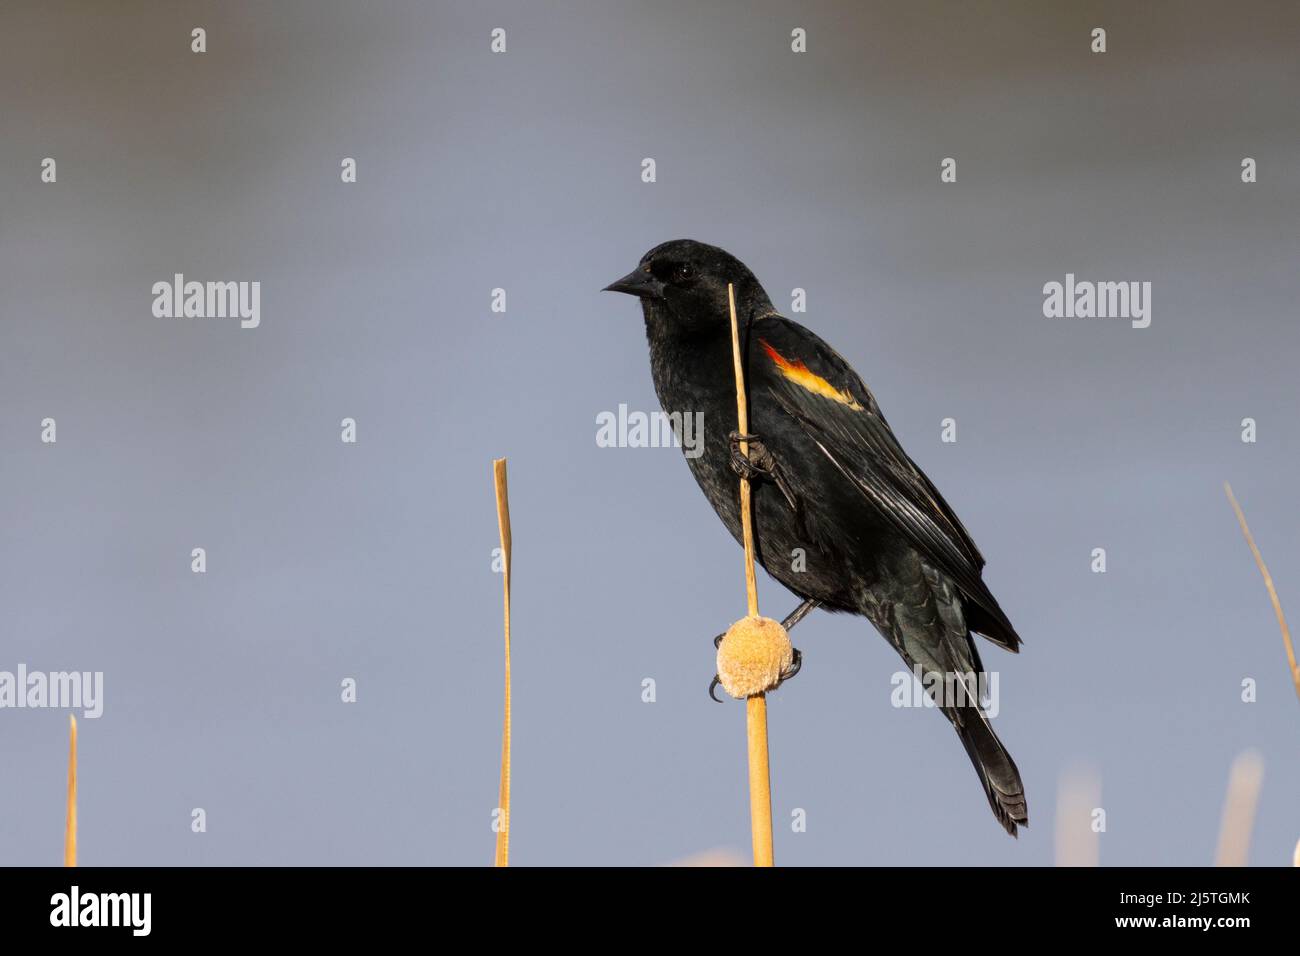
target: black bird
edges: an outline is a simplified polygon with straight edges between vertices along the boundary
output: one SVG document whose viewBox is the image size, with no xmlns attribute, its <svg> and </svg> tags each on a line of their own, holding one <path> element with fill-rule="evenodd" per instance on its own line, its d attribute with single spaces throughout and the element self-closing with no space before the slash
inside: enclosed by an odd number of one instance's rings
<svg viewBox="0 0 1300 956">
<path fill-rule="evenodd" d="M 895 438 L 870 391 L 845 360 L 811 331 L 779 314 L 751 270 L 725 250 L 690 240 L 674 240 L 650 249 L 635 270 L 606 288 L 641 299 L 656 393 L 665 412 L 704 412 L 703 454 L 686 459 L 699 485 L 734 538 L 742 540 L 736 474 L 752 478 L 756 556 L 767 572 L 803 600 L 785 622 L 790 628 L 815 607 L 865 616 L 923 680 L 956 730 L 979 775 L 994 815 L 1011 836 L 1027 821 L 1027 806 L 1019 771 L 980 708 L 969 676 L 985 673 L 971 632 L 1015 653 L 1021 640 L 980 576 L 985 561 L 956 515 Z M 750 415 L 749 460 L 739 454 L 740 435 L 718 425 L 737 421 L 727 287 L 734 284 Z"/>
</svg>

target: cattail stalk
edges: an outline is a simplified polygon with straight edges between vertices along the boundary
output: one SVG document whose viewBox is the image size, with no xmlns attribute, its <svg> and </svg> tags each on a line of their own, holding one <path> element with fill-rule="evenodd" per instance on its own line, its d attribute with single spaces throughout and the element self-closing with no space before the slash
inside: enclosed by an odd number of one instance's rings
<svg viewBox="0 0 1300 956">
<path fill-rule="evenodd" d="M 77 727 L 75 716 L 70 715 L 70 733 L 65 833 L 65 851 L 64 866 L 74 868 L 77 864 Z"/>
<path fill-rule="evenodd" d="M 1270 574 L 1247 524 L 1245 516 L 1236 499 L 1229 483 L 1225 481 L 1224 488 L 1258 568 L 1262 576 L 1280 627 L 1291 676 L 1298 697 L 1300 697 L 1300 665 L 1298 665 L 1288 626 Z"/>
<path fill-rule="evenodd" d="M 749 782 L 752 839 L 755 867 L 770 867 L 774 865 L 766 697 L 763 692 L 746 698 Z M 754 560 L 751 490 L 749 480 L 740 478 L 740 506 L 742 522 L 748 617 L 754 618 L 759 615 Z M 738 429 L 743 436 L 749 432 L 746 392 L 733 285 L 728 283 L 728 298 L 737 399 Z M 740 452 L 748 458 L 748 442 L 741 441 Z"/>
<path fill-rule="evenodd" d="M 1059 779 L 1055 843 L 1056 867 L 1097 867 L 1099 863 L 1099 833 L 1094 827 L 1093 815 L 1101 804 L 1101 781 L 1095 770 L 1085 765 L 1075 765 L 1062 774 Z"/>
<path fill-rule="evenodd" d="M 494 866 L 508 867 L 509 842 L 511 773 L 511 649 L 510 626 L 511 559 L 511 534 L 508 497 L 506 458 L 493 461 L 493 470 L 503 568 L 505 664 L 503 739 L 499 796 L 499 817 L 496 837 Z"/>
<path fill-rule="evenodd" d="M 1263 773 L 1263 760 L 1255 750 L 1247 750 L 1236 758 L 1231 767 L 1227 792 L 1223 809 L 1215 862 L 1217 867 L 1243 867 L 1247 865 L 1249 849 Z"/>
</svg>

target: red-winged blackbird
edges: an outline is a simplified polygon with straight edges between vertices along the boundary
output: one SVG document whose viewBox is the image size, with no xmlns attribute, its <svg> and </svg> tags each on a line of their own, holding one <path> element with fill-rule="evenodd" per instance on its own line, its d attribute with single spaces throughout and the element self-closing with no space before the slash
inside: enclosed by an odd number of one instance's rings
<svg viewBox="0 0 1300 956">
<path fill-rule="evenodd" d="M 779 314 L 750 269 L 722 249 L 687 239 L 655 246 L 631 273 L 606 288 L 641 299 L 656 391 L 666 413 L 704 412 L 703 454 L 686 459 L 698 483 L 733 537 L 741 541 L 737 473 L 752 478 L 756 555 L 765 570 L 804 601 L 786 620 L 790 628 L 814 607 L 865 615 L 922 680 L 958 733 L 980 777 L 996 818 L 1012 836 L 1027 822 L 1027 807 L 1019 772 L 978 705 L 974 675 L 984 674 L 972 631 L 1015 653 L 1021 640 L 981 578 L 984 559 L 949 505 L 897 442 L 870 391 L 846 361 L 811 331 Z M 727 287 L 734 283 L 750 415 L 749 460 L 739 454 L 737 433 L 715 425 L 737 421 Z"/>
</svg>

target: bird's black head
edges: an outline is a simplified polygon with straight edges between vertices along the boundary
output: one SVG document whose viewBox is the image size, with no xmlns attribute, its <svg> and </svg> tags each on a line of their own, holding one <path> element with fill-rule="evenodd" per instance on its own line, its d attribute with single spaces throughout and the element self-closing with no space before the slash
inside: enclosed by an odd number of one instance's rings
<svg viewBox="0 0 1300 956">
<path fill-rule="evenodd" d="M 769 298 L 750 270 L 741 262 L 723 249 L 692 240 L 672 240 L 655 247 L 645 254 L 635 270 L 604 289 L 640 297 L 647 324 L 664 326 L 665 330 L 682 336 L 724 331 L 729 328 L 728 283 L 734 286 L 738 318 L 743 322 L 773 310 Z"/>
</svg>

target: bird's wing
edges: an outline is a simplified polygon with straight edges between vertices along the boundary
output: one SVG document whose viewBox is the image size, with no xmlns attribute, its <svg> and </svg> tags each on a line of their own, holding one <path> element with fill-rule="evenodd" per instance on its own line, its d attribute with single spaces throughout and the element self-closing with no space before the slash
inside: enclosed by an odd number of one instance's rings
<svg viewBox="0 0 1300 956">
<path fill-rule="evenodd" d="M 1006 641 L 997 633 L 988 636 L 1013 648 L 1020 641 L 979 574 L 985 562 L 970 535 L 939 492 L 899 445 L 869 390 L 844 359 L 809 330 L 789 320 L 775 316 L 753 323 L 749 344 L 750 394 L 766 391 L 786 414 L 793 418 L 839 472 L 860 491 L 869 507 L 889 522 L 931 562 L 953 579 L 966 595 L 993 618 L 992 629 L 1007 632 Z M 972 621 L 974 630 L 988 631 Z"/>
</svg>

